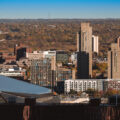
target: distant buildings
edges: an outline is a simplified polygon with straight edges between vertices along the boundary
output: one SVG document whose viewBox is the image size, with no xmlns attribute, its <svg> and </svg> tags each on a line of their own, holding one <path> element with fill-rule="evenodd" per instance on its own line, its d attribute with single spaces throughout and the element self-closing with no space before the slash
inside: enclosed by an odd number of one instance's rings
<svg viewBox="0 0 120 120">
<path fill-rule="evenodd" d="M 26 58 L 30 60 L 36 59 L 40 59 L 43 58 L 43 53 L 41 52 L 33 51 L 32 53 L 28 53 L 27 51 L 26 55 Z"/>
<path fill-rule="evenodd" d="M 92 77 L 92 28 L 89 23 L 81 23 L 81 30 L 78 34 L 77 32 L 77 79 L 87 79 Z"/>
<path fill-rule="evenodd" d="M 0 52 L 0 64 L 1 64 L 6 61 L 5 60 L 3 57 L 3 54 L 4 53 Z"/>
<path fill-rule="evenodd" d="M 64 63 L 65 64 L 69 62 L 69 56 L 68 52 L 64 51 L 60 50 L 62 51 L 42 51 L 36 52 L 38 51 L 33 51 L 33 53 L 32 53 L 27 52 L 26 54 L 26 58 L 30 59 L 28 60 L 37 59 L 45 58 L 49 58 L 52 59 L 50 58 L 54 56 L 56 60 L 57 63 Z"/>
<path fill-rule="evenodd" d="M 16 65 L 3 65 L 1 66 L 0 67 L 1 67 L 0 70 L 0 75 L 1 75 L 14 78 L 22 80 L 26 77 L 25 76 L 26 70 L 21 68 Z"/>
<path fill-rule="evenodd" d="M 47 51 L 42 51 L 44 59 L 45 58 L 47 58 L 52 59 L 50 58 L 55 57 L 55 61 L 56 59 L 56 51 L 49 50 Z M 40 52 L 41 52 L 41 51 L 40 50 Z"/>
<path fill-rule="evenodd" d="M 92 50 L 93 52 L 98 54 L 99 50 L 99 40 L 98 36 L 96 36 L 92 35 Z"/>
<path fill-rule="evenodd" d="M 69 56 L 68 52 L 64 51 L 56 51 L 56 59 L 57 63 L 61 63 L 66 64 L 69 62 Z"/>
<path fill-rule="evenodd" d="M 111 46 L 111 50 L 108 51 L 108 78 L 111 79 L 120 79 L 120 36 L 117 40 L 117 43 L 112 43 Z"/>
<path fill-rule="evenodd" d="M 26 53 L 32 51 L 25 46 L 21 44 L 16 44 L 14 47 L 14 54 L 16 57 L 17 62 L 19 59 L 24 58 L 26 57 Z"/>
<path fill-rule="evenodd" d="M 0 63 L 3 63 L 1 64 L 6 63 L 16 62 L 16 55 L 15 57 L 13 53 L 9 53 L 3 52 L 5 53 L 0 53 Z"/>
</svg>

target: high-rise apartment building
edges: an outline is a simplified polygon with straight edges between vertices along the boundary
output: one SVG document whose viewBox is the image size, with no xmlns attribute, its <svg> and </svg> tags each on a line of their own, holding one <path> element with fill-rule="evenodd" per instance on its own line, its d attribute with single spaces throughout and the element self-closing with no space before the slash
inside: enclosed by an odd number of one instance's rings
<svg viewBox="0 0 120 120">
<path fill-rule="evenodd" d="M 89 23 L 81 23 L 81 30 L 78 34 L 77 32 L 77 78 L 80 79 L 87 79 L 92 77 L 92 28 Z"/>
<path fill-rule="evenodd" d="M 62 68 L 60 68 L 56 66 L 56 58 L 57 57 L 53 56 L 50 58 L 44 58 L 38 59 L 34 59 L 31 61 L 30 70 L 30 79 L 33 84 L 39 84 L 37 85 L 48 87 L 52 89 L 52 91 L 57 84 L 57 81 L 63 81 L 67 79 L 72 79 L 72 70 L 70 69 L 60 67 Z"/>
<path fill-rule="evenodd" d="M 92 26 L 91 28 L 90 23 L 81 23 L 81 30 L 78 34 L 77 32 L 77 44 L 78 48 L 77 46 L 77 52 L 82 52 L 80 51 L 88 52 L 88 53 L 92 51 Z"/>
<path fill-rule="evenodd" d="M 99 40 L 98 36 L 92 35 L 92 50 L 93 52 L 98 54 L 99 50 L 99 42 L 98 38 Z"/>
<path fill-rule="evenodd" d="M 52 84 L 52 75 L 51 64 L 51 60 L 49 59 L 40 59 L 38 60 L 33 60 L 31 61 L 30 72 L 30 78 L 32 83 L 37 84 L 41 86 L 43 86 L 50 87 Z"/>
<path fill-rule="evenodd" d="M 120 36 L 117 40 L 117 43 L 112 43 L 111 45 L 111 49 L 112 50 L 108 51 L 108 78 L 111 79 L 120 79 Z"/>
</svg>

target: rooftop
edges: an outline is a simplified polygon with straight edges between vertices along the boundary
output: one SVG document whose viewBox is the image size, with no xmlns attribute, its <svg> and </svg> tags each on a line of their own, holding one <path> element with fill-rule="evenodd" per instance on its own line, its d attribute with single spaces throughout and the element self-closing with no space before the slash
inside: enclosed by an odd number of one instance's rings
<svg viewBox="0 0 120 120">
<path fill-rule="evenodd" d="M 26 97 L 37 97 L 41 95 L 48 94 L 52 91 L 51 90 L 43 87 L 40 87 L 40 86 L 29 83 L 22 81 L 7 77 L 3 76 L 0 75 L 0 93 L 4 92 L 3 93 L 13 94 Z"/>
</svg>

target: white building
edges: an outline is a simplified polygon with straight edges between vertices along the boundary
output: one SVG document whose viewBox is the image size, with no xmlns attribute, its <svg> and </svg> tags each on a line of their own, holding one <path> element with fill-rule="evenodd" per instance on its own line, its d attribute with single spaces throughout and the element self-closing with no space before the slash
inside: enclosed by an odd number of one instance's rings
<svg viewBox="0 0 120 120">
<path fill-rule="evenodd" d="M 14 72 L 0 72 L 0 75 L 6 76 L 10 77 L 8 76 L 15 77 L 23 76 L 24 75 L 20 72 L 16 72 L 12 71 Z"/>
<path fill-rule="evenodd" d="M 26 71 L 26 70 L 19 67 L 12 67 L 10 68 L 0 70 L 0 75 L 6 76 L 10 77 L 8 76 L 15 77 L 23 76 L 23 72 L 24 74 Z"/>
<path fill-rule="evenodd" d="M 56 51 L 43 51 L 43 54 L 44 58 L 50 58 L 50 60 L 53 56 L 56 57 Z"/>
<path fill-rule="evenodd" d="M 89 89 L 92 89 L 100 91 L 103 90 L 103 83 L 104 79 L 79 79 L 75 80 L 65 80 L 64 83 L 64 91 L 65 93 L 69 93 L 71 91 L 69 90 L 74 90 L 78 92 L 81 91 L 85 91 Z"/>
<path fill-rule="evenodd" d="M 71 56 L 71 62 L 74 64 L 78 63 L 77 62 L 77 54 L 76 53 L 72 53 Z"/>
<path fill-rule="evenodd" d="M 37 59 L 46 58 L 50 58 L 51 59 L 54 55 L 56 58 L 56 51 L 38 51 L 40 52 L 36 51 L 31 52 L 33 53 L 26 53 L 26 58 L 28 58 L 30 60 Z"/>
<path fill-rule="evenodd" d="M 63 93 L 68 93 L 72 90 L 73 90 L 77 92 L 81 91 L 83 92 L 89 89 L 91 89 L 101 91 L 106 91 L 110 88 L 111 89 L 120 90 L 120 79 L 68 79 L 70 80 L 59 81 L 57 84 L 58 92 Z"/>
<path fill-rule="evenodd" d="M 38 59 L 44 58 L 43 57 L 43 52 L 32 51 L 34 52 L 32 53 L 26 53 L 26 58 L 28 58 L 29 60 Z"/>
<path fill-rule="evenodd" d="M 99 51 L 99 37 L 97 36 L 92 35 L 92 51 L 96 53 L 100 52 Z"/>
</svg>

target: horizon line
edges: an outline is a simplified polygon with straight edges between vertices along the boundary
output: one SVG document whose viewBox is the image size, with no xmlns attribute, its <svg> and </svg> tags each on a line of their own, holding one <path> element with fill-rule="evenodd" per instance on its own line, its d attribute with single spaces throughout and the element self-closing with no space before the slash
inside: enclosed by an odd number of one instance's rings
<svg viewBox="0 0 120 120">
<path fill-rule="evenodd" d="M 41 19 L 48 20 L 61 19 L 67 19 L 72 20 L 73 19 L 86 20 L 91 20 L 104 19 L 120 19 L 120 18 L 0 18 L 0 20 L 29 20 L 27 19 L 33 20 L 37 20 Z"/>
</svg>

